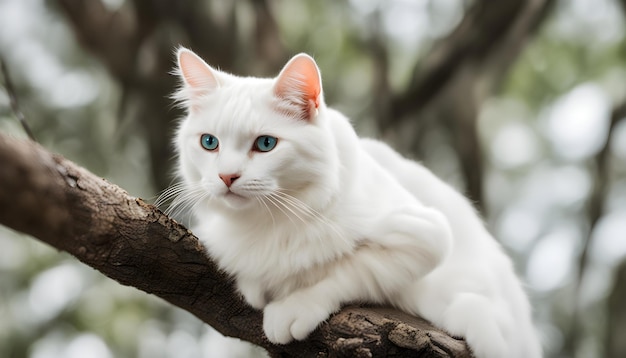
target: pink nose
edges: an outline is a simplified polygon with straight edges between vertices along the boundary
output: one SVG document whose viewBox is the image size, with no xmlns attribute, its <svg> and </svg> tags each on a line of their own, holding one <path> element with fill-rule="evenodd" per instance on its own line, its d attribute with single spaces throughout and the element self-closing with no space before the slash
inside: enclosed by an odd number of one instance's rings
<svg viewBox="0 0 626 358">
<path fill-rule="evenodd" d="M 240 175 L 238 174 L 219 174 L 220 179 L 224 182 L 226 186 L 230 188 L 234 181 L 240 177 Z"/>
</svg>

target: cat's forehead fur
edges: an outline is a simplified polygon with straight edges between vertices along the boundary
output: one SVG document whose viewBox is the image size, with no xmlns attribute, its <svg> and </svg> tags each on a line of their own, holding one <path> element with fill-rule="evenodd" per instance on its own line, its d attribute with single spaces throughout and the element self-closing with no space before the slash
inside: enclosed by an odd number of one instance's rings
<svg viewBox="0 0 626 358">
<path fill-rule="evenodd" d="M 189 126 L 200 132 L 209 132 L 218 136 L 226 134 L 231 135 L 237 133 L 242 136 L 256 136 L 260 134 L 274 134 L 281 129 L 285 129 L 294 125 L 299 127 L 305 124 L 295 120 L 287 121 L 276 109 L 276 102 L 278 101 L 273 92 L 274 79 L 247 77 L 241 77 L 229 75 L 225 78 L 220 77 L 220 87 L 211 93 L 205 96 L 197 104 L 196 109 L 189 114 Z"/>
<path fill-rule="evenodd" d="M 214 69 L 192 51 L 180 47 L 177 54 L 178 64 L 176 71 L 181 80 L 181 86 L 174 96 L 184 108 L 188 109 L 191 117 L 202 112 L 208 112 L 216 108 L 225 109 L 231 107 L 231 113 L 235 113 L 261 109 L 266 110 L 268 107 L 281 114 L 313 123 L 318 116 L 320 108 L 324 105 L 322 92 L 320 71 L 312 57 L 302 53 L 294 56 L 283 68 L 277 77 L 269 79 L 250 77 L 240 77 Z"/>
</svg>

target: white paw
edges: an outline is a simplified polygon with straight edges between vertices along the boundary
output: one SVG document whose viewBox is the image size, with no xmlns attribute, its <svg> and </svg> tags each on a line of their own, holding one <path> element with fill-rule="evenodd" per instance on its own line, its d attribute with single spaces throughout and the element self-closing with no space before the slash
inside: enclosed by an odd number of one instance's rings
<svg viewBox="0 0 626 358">
<path fill-rule="evenodd" d="M 330 312 L 319 304 L 297 294 L 293 294 L 280 301 L 275 301 L 267 305 L 264 310 L 263 328 L 267 337 L 272 343 L 285 344 L 293 340 L 303 340 L 322 322 L 327 319 L 331 312 Z"/>
<path fill-rule="evenodd" d="M 444 314 L 443 328 L 454 334 L 464 336 L 469 346 L 477 357 L 493 358 L 506 357 L 514 357 L 510 347 L 505 337 L 515 335 L 514 320 L 499 309 L 498 305 L 482 295 L 470 293 L 463 293 L 454 298 Z M 522 348 L 518 347 L 515 351 Z"/>
</svg>

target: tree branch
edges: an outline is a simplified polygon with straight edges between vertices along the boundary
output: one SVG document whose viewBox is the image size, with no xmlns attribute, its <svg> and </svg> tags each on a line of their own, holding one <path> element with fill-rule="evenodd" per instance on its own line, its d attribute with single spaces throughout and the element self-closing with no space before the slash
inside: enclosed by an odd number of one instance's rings
<svg viewBox="0 0 626 358">
<path fill-rule="evenodd" d="M 435 45 L 424 60 L 415 65 L 412 77 L 407 89 L 392 99 L 392 114 L 388 123 L 383 123 L 384 126 L 392 126 L 406 119 L 406 115 L 420 110 L 438 95 L 458 74 L 466 65 L 486 61 L 495 56 L 506 57 L 506 61 L 501 58 L 505 68 L 512 63 L 530 35 L 535 31 L 553 5 L 554 0 L 515 0 L 499 2 L 481 0 L 474 3 L 454 31 Z M 491 60 L 490 66 L 496 66 Z"/>
<path fill-rule="evenodd" d="M 100 0 L 61 0 L 57 4 L 64 12 L 80 43 L 99 58 L 113 75 L 124 83 L 129 83 L 135 76 L 135 64 L 140 43 L 152 28 L 145 25 L 139 26 L 134 13 L 127 5 L 116 11 L 109 11 Z"/>
<path fill-rule="evenodd" d="M 225 335 L 241 338 L 266 348 L 272 356 L 331 357 L 409 356 L 414 357 L 471 357 L 464 340 L 451 337 L 422 319 L 387 308 L 347 307 L 320 326 L 307 341 L 278 346 L 268 342 L 262 332 L 262 313 L 249 307 L 234 290 L 231 279 L 219 270 L 190 231 L 161 213 L 157 208 L 129 195 L 123 190 L 58 155 L 51 154 L 36 143 L 14 139 L 0 133 L 0 224 L 31 235 L 61 250 L 66 251 L 88 265 L 117 281 L 155 295 L 193 314 Z"/>
<path fill-rule="evenodd" d="M 10 107 L 13 113 L 21 125 L 27 135 L 32 141 L 36 141 L 33 133 L 22 111 L 18 102 L 18 98 L 5 61 L 1 56 L 0 58 L 0 71 L 4 79 L 4 85 L 8 95 L 9 99 Z"/>
</svg>

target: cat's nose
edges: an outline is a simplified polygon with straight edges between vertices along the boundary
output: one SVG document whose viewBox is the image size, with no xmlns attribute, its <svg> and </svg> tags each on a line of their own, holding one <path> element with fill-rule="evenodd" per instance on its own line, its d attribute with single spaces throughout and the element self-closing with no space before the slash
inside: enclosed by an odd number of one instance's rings
<svg viewBox="0 0 626 358">
<path fill-rule="evenodd" d="M 226 186 L 230 188 L 234 181 L 240 177 L 240 175 L 238 174 L 219 174 L 220 179 L 224 182 Z"/>
</svg>

